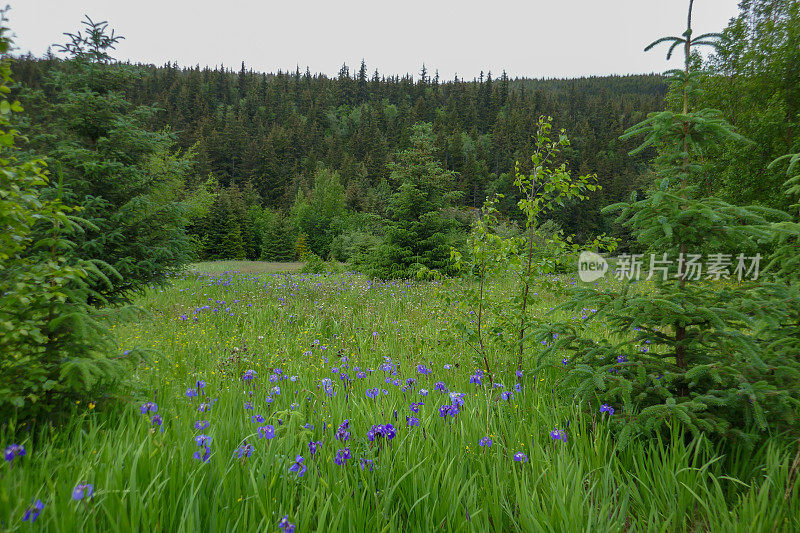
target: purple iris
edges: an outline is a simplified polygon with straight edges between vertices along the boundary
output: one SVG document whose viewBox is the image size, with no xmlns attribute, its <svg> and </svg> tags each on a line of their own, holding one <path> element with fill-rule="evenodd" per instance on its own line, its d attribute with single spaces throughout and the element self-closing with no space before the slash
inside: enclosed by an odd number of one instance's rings
<svg viewBox="0 0 800 533">
<path fill-rule="evenodd" d="M 392 424 L 388 424 L 384 425 L 373 425 L 367 434 L 368 439 L 372 442 L 377 438 L 383 437 L 389 440 L 393 439 L 396 433 L 394 428 Z"/>
<path fill-rule="evenodd" d="M 257 374 L 254 370 L 250 369 L 252 370 L 247 370 L 243 375 L 242 377 L 243 381 L 248 382 L 252 382 L 255 378 Z"/>
<path fill-rule="evenodd" d="M 458 409 L 455 405 L 446 404 L 439 407 L 439 416 L 445 418 L 448 416 L 455 417 L 458 413 Z"/>
<path fill-rule="evenodd" d="M 336 455 L 334 461 L 337 465 L 343 466 L 346 464 L 347 460 L 351 458 L 350 448 L 346 447 L 338 450 Z"/>
<path fill-rule="evenodd" d="M 484 447 L 491 447 L 493 442 L 491 438 L 487 437 L 483 437 L 479 442 L 479 446 Z"/>
<path fill-rule="evenodd" d="M 248 401 L 244 403 L 244 409 L 247 410 L 251 410 L 253 409 L 253 405 L 252 402 Z"/>
<path fill-rule="evenodd" d="M 522 452 L 517 452 L 513 457 L 514 461 L 523 463 L 528 462 L 528 456 Z"/>
<path fill-rule="evenodd" d="M 211 439 L 211 437 L 207 435 L 203 434 L 202 434 L 195 437 L 196 445 L 199 446 L 206 446 L 210 445 Z"/>
<path fill-rule="evenodd" d="M 5 449 L 4 457 L 7 462 L 11 463 L 11 467 L 13 468 L 13 461 L 15 457 L 21 457 L 26 455 L 26 449 L 21 445 L 15 444 L 11 444 Z"/>
<path fill-rule="evenodd" d="M 414 426 L 419 426 L 420 422 L 418 418 L 414 417 L 410 417 L 406 416 L 407 426 L 411 427 Z"/>
<path fill-rule="evenodd" d="M 512 399 L 513 395 L 513 392 L 511 391 L 505 391 L 501 393 L 501 399 L 505 400 L 509 400 Z"/>
<path fill-rule="evenodd" d="M 253 446 L 245 441 L 245 442 L 236 449 L 234 453 L 238 458 L 250 457 L 253 451 Z"/>
<path fill-rule="evenodd" d="M 320 441 L 315 441 L 311 440 L 309 443 L 309 450 L 312 457 L 312 459 L 323 442 Z"/>
<path fill-rule="evenodd" d="M 475 374 L 470 377 L 470 379 L 469 383 L 472 384 L 481 385 L 482 383 L 481 378 L 482 377 L 477 374 Z"/>
<path fill-rule="evenodd" d="M 337 440 L 341 440 L 342 442 L 346 442 L 350 438 L 349 425 L 349 419 L 345 419 L 339 427 L 336 432 L 335 437 Z"/>
<path fill-rule="evenodd" d="M 197 397 L 198 396 L 198 392 L 196 389 L 190 388 L 186 390 L 186 396 L 189 398 Z"/>
<path fill-rule="evenodd" d="M 251 416 L 251 422 L 254 423 L 262 423 L 264 422 L 264 418 L 262 415 L 258 414 Z"/>
<path fill-rule="evenodd" d="M 195 422 L 194 428 L 197 430 L 203 430 L 209 427 L 209 422 L 204 420 L 199 420 Z"/>
<path fill-rule="evenodd" d="M 263 426 L 258 428 L 258 432 L 259 438 L 264 438 L 271 439 L 275 437 L 275 429 L 273 425 Z"/>
<path fill-rule="evenodd" d="M 285 533 L 295 533 L 295 524 L 290 523 L 288 520 L 288 515 L 285 515 L 279 522 L 278 527 Z"/>
<path fill-rule="evenodd" d="M 417 366 L 417 370 L 419 374 L 427 375 L 431 374 L 431 370 L 423 364 Z"/>
<path fill-rule="evenodd" d="M 203 446 L 205 452 L 203 453 L 199 450 L 194 453 L 193 457 L 198 460 L 201 460 L 202 462 L 206 462 L 209 460 L 210 456 L 210 447 L 206 445 L 207 446 Z"/>
<path fill-rule="evenodd" d="M 410 410 L 415 413 L 418 413 L 419 411 L 419 407 L 424 405 L 424 402 L 417 402 L 419 403 L 414 403 L 410 404 Z"/>
<path fill-rule="evenodd" d="M 615 411 L 615 409 L 611 406 L 607 404 L 602 404 L 600 408 L 600 412 L 602 413 L 604 412 L 608 412 L 609 416 L 613 415 Z"/>
<path fill-rule="evenodd" d="M 293 472 L 297 472 L 298 477 L 303 477 L 303 475 L 308 468 L 303 464 L 304 459 L 301 455 L 297 455 L 294 463 L 289 467 L 289 471 Z"/>
<path fill-rule="evenodd" d="M 361 458 L 360 463 L 361 469 L 363 470 L 367 467 L 368 467 L 370 472 L 373 471 L 374 465 L 374 463 L 372 459 L 365 458 Z"/>
<path fill-rule="evenodd" d="M 33 502 L 31 507 L 27 508 L 22 521 L 29 521 L 34 522 L 38 517 L 44 507 L 42 500 L 37 500 Z"/>
<path fill-rule="evenodd" d="M 443 393 L 447 393 L 448 391 L 447 387 L 446 386 L 443 381 L 439 381 L 435 383 L 434 390 L 439 391 Z"/>
<path fill-rule="evenodd" d="M 155 413 L 158 411 L 158 407 L 156 403 L 152 402 L 147 402 L 141 406 L 141 414 L 151 413 Z"/>
<path fill-rule="evenodd" d="M 77 501 L 79 501 L 85 498 L 90 499 L 93 497 L 93 485 L 89 484 L 78 484 L 74 489 L 72 494 L 72 498 Z"/>
<path fill-rule="evenodd" d="M 154 425 L 158 425 L 159 427 L 163 427 L 163 420 L 161 416 L 157 414 L 151 418 L 151 424 Z"/>
<path fill-rule="evenodd" d="M 371 389 L 367 389 L 366 392 L 366 397 L 369 398 L 374 399 L 378 397 L 381 391 L 377 388 L 373 388 Z"/>
<path fill-rule="evenodd" d="M 566 432 L 562 431 L 562 430 L 557 429 L 557 428 L 550 432 L 550 437 L 554 440 L 562 440 L 560 441 L 566 442 L 567 441 L 567 437 Z"/>
</svg>

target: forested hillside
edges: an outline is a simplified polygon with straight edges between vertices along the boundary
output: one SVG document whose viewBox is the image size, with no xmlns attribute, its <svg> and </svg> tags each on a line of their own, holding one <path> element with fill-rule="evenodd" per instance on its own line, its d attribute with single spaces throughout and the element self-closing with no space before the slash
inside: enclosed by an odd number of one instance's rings
<svg viewBox="0 0 800 533">
<path fill-rule="evenodd" d="M 158 107 L 148 120 L 150 129 L 174 131 L 179 148 L 194 151 L 193 185 L 199 185 L 212 175 L 230 201 L 219 201 L 215 214 L 219 217 L 232 208 L 237 214 L 246 249 L 249 222 L 243 213 L 256 202 L 280 215 L 289 213 L 297 201 L 311 196 L 319 166 L 336 172 L 347 211 L 383 215 L 396 187 L 387 164 L 395 159 L 396 152 L 408 147 L 413 125 L 425 121 L 433 124 L 435 155 L 445 168 L 456 172 L 455 187 L 462 193 L 457 205 L 478 208 L 487 196 L 499 192 L 507 196 L 501 204 L 506 215 L 516 216 L 516 191 L 512 184 L 515 161 L 528 161 L 539 115 L 552 115 L 555 127 L 567 129 L 573 143 L 564 155 L 572 168 L 583 173 L 596 172 L 601 189 L 579 210 L 567 207 L 555 216 L 564 229 L 586 235 L 610 230 L 609 222 L 598 214 L 601 207 L 624 198 L 643 183 L 650 152 L 631 157 L 632 143 L 618 140 L 623 131 L 653 111 L 663 109 L 667 87 L 660 75 L 609 76 L 568 80 L 514 80 L 482 73 L 473 80 L 442 80 L 423 69 L 417 76 L 383 76 L 363 64 L 355 73 L 343 66 L 337 78 L 306 72 L 267 74 L 254 72 L 241 65 L 241 69 L 164 66 L 123 66 L 134 73 L 121 91 L 132 104 Z M 52 56 L 44 59 L 19 58 L 14 66 L 20 83 L 26 88 L 20 98 L 44 133 L 49 126 L 39 103 L 56 101 L 61 87 L 51 82 L 67 63 Z M 313 250 L 321 255 L 328 251 L 329 241 Z M 201 238 L 211 230 L 194 228 Z M 246 255 L 257 258 L 258 250 Z"/>
</svg>

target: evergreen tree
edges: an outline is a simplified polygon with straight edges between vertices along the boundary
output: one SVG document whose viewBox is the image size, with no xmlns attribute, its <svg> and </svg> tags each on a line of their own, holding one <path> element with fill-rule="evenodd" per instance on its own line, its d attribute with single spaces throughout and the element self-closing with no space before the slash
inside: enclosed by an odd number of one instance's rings
<svg viewBox="0 0 800 533">
<path fill-rule="evenodd" d="M 780 216 L 780 212 L 731 205 L 707 195 L 706 154 L 718 142 L 740 139 L 718 112 L 708 109 L 693 109 L 702 73 L 692 68 L 694 47 L 714 44 L 715 34 L 694 35 L 691 26 L 692 0 L 686 30 L 681 36 L 660 38 L 645 49 L 663 42 L 670 44 L 669 53 L 679 46 L 684 49 L 684 68 L 668 73 L 681 103 L 681 112 L 665 111 L 653 114 L 627 131 L 626 136 L 644 135 L 643 147 L 657 146 L 656 172 L 660 178 L 655 189 L 644 199 L 611 206 L 607 210 L 620 210 L 619 221 L 629 227 L 644 251 L 650 253 L 651 290 L 630 282 L 617 289 L 613 286 L 576 288 L 564 308 L 597 310 L 590 319 L 606 321 L 613 333 L 594 338 L 586 337 L 584 324 L 562 323 L 543 332 L 542 339 L 553 342 L 545 354 L 558 350 L 568 350 L 566 390 L 594 409 L 605 403 L 622 410 L 623 416 L 614 417 L 623 443 L 635 434 L 663 430 L 678 424 L 693 432 L 751 442 L 770 427 L 796 427 L 798 420 L 800 361 L 785 346 L 790 334 L 784 324 L 791 323 L 798 291 L 790 284 L 762 279 L 752 281 L 738 268 L 752 266 L 758 258 L 757 240 L 769 238 L 768 216 Z M 691 267 L 695 254 L 703 254 L 718 267 L 697 277 Z M 634 278 L 636 257 L 628 256 L 621 264 L 623 280 Z M 733 283 L 718 280 L 738 274 L 746 279 Z"/>
<path fill-rule="evenodd" d="M 103 395 L 103 388 L 122 378 L 123 366 L 103 313 L 91 307 L 88 300 L 103 298 L 92 289 L 97 282 L 105 280 L 105 276 L 92 261 L 72 257 L 73 239 L 85 229 L 75 214 L 81 210 L 64 204 L 59 183 L 56 196 L 49 200 L 44 193 L 50 182 L 45 163 L 39 158 L 20 163 L 16 146 L 19 134 L 11 123 L 18 123 L 23 109 L 18 101 L 7 99 L 12 79 L 8 52 L 10 45 L 3 10 L 0 14 L 0 172 L 0 353 L 0 420 L 14 428 L 14 420 L 21 425 L 36 419 L 54 419 L 78 401 L 90 398 L 97 402 Z"/>
<path fill-rule="evenodd" d="M 276 216 L 264 234 L 261 251 L 261 259 L 267 261 L 288 262 L 296 259 L 296 254 L 294 248 L 295 242 L 286 219 Z"/>
<path fill-rule="evenodd" d="M 385 278 L 407 278 L 415 276 L 421 271 L 439 271 L 445 273 L 449 271 L 450 241 L 448 235 L 455 226 L 454 220 L 446 216 L 445 209 L 452 206 L 460 194 L 453 189 L 455 173 L 443 169 L 441 163 L 435 158 L 434 137 L 431 124 L 423 123 L 414 125 L 411 141 L 411 147 L 396 154 L 397 162 L 390 164 L 391 178 L 398 186 L 397 192 L 392 196 L 388 206 L 389 217 L 386 228 L 386 239 L 379 249 L 371 270 L 374 275 Z"/>
<path fill-rule="evenodd" d="M 67 34 L 71 40 L 61 48 L 70 57 L 47 75 L 44 89 L 28 96 L 40 120 L 31 130 L 31 147 L 46 155 L 63 180 L 62 197 L 81 206 L 83 216 L 93 224 L 76 239 L 76 246 L 69 254 L 105 265 L 109 277 L 94 287 L 95 293 L 111 303 L 124 299 L 147 284 L 163 282 L 170 273 L 180 269 L 193 257 L 192 243 L 185 230 L 201 199 L 186 191 L 187 180 L 192 174 L 192 151 L 177 155 L 172 150 L 176 137 L 168 130 L 153 132 L 146 128 L 156 114 L 156 108 L 133 105 L 125 96 L 124 89 L 140 75 L 139 69 L 128 65 L 111 63 L 109 52 L 121 38 L 107 31 L 107 22 L 94 22 L 87 18 L 84 22 L 86 33 Z"/>
</svg>

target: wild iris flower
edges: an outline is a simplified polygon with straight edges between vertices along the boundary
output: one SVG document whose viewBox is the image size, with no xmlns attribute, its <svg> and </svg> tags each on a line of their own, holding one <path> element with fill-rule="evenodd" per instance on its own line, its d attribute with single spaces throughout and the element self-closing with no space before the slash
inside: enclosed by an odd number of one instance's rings
<svg viewBox="0 0 800 533">
<path fill-rule="evenodd" d="M 420 422 L 418 418 L 414 417 L 410 417 L 406 416 L 407 426 L 411 427 L 412 426 L 419 426 Z"/>
<path fill-rule="evenodd" d="M 522 452 L 517 452 L 513 457 L 514 461 L 523 463 L 528 462 L 528 456 Z"/>
<path fill-rule="evenodd" d="M 370 441 L 374 441 L 376 437 L 379 438 L 384 436 L 387 440 L 391 440 L 396 435 L 395 430 L 392 424 L 387 424 L 385 425 L 373 425 L 372 428 L 368 431 L 367 436 Z"/>
<path fill-rule="evenodd" d="M 197 397 L 198 396 L 198 392 L 196 389 L 190 388 L 186 390 L 186 396 L 189 398 Z"/>
<path fill-rule="evenodd" d="M 205 429 L 209 427 L 209 422 L 207 421 L 201 420 L 196 421 L 194 427 L 197 430 L 201 430 Z"/>
<path fill-rule="evenodd" d="M 493 442 L 489 437 L 485 437 L 479 440 L 479 446 L 484 447 L 491 447 Z"/>
<path fill-rule="evenodd" d="M 156 403 L 152 402 L 147 402 L 141 406 L 141 414 L 152 413 L 156 413 L 158 409 L 158 407 Z"/>
<path fill-rule="evenodd" d="M 264 422 L 264 419 L 262 415 L 258 414 L 257 414 L 251 417 L 252 424 L 253 423 L 260 423 Z"/>
<path fill-rule="evenodd" d="M 263 426 L 258 428 L 259 438 L 264 438 L 271 439 L 275 437 L 275 429 L 273 425 Z"/>
<path fill-rule="evenodd" d="M 336 456 L 334 460 L 337 465 L 343 466 L 346 464 L 347 460 L 351 458 L 350 448 L 346 447 L 338 450 Z"/>
<path fill-rule="evenodd" d="M 345 442 L 349 439 L 350 435 L 349 428 L 349 421 L 347 418 L 339 427 L 336 432 L 335 437 L 338 440 Z"/>
<path fill-rule="evenodd" d="M 285 533 L 295 533 L 295 524 L 289 523 L 288 519 L 288 515 L 285 515 L 280 521 L 278 525 L 279 529 L 280 529 Z"/>
<path fill-rule="evenodd" d="M 15 457 L 21 457 L 26 455 L 26 449 L 21 445 L 15 444 L 11 444 L 5 449 L 4 457 L 7 462 L 11 463 L 11 467 L 13 468 L 13 461 Z"/>
<path fill-rule="evenodd" d="M 602 413 L 604 412 L 608 412 L 609 416 L 613 415 L 615 411 L 613 407 L 607 404 L 602 404 L 600 408 L 600 412 Z"/>
<path fill-rule="evenodd" d="M 564 442 L 568 441 L 567 440 L 567 436 L 565 432 L 560 430 L 556 428 L 552 431 L 550 433 L 551 438 L 554 440 L 561 440 Z"/>
<path fill-rule="evenodd" d="M 367 467 L 368 467 L 370 472 L 373 471 L 374 465 L 374 463 L 372 459 L 365 458 L 361 458 L 360 463 L 361 469 L 363 470 Z"/>
<path fill-rule="evenodd" d="M 77 501 L 79 501 L 85 498 L 90 499 L 93 497 L 93 485 L 89 484 L 78 484 L 74 489 L 72 494 L 72 498 Z"/>
<path fill-rule="evenodd" d="M 417 402 L 419 403 L 414 403 L 410 404 L 410 410 L 414 412 L 414 413 L 418 413 L 419 411 L 419 407 L 424 405 L 424 402 Z"/>
<path fill-rule="evenodd" d="M 464 399 L 465 393 L 451 392 L 449 395 L 453 406 L 457 408 L 464 405 Z"/>
<path fill-rule="evenodd" d="M 501 399 L 506 400 L 510 400 L 513 396 L 513 392 L 511 391 L 505 391 L 501 393 Z"/>
<path fill-rule="evenodd" d="M 447 387 L 446 386 L 443 381 L 437 381 L 435 385 L 434 389 L 443 393 L 447 393 L 448 391 Z"/>
<path fill-rule="evenodd" d="M 209 460 L 210 456 L 210 447 L 206 445 L 207 446 L 203 446 L 205 453 L 201 453 L 199 450 L 194 453 L 193 457 L 198 460 L 201 460 L 202 462 L 206 462 Z"/>
<path fill-rule="evenodd" d="M 151 424 L 153 425 L 157 425 L 163 428 L 163 420 L 161 416 L 157 414 L 151 418 Z"/>
<path fill-rule="evenodd" d="M 245 442 L 236 449 L 234 453 L 237 455 L 237 458 L 250 457 L 254 447 L 245 441 Z"/>
<path fill-rule="evenodd" d="M 196 445 L 199 446 L 206 446 L 210 445 L 211 439 L 211 437 L 207 435 L 203 434 L 202 434 L 195 437 Z"/>
<path fill-rule="evenodd" d="M 309 443 L 309 450 L 312 457 L 312 459 L 323 442 L 320 441 L 315 441 L 311 440 Z"/>
<path fill-rule="evenodd" d="M 290 466 L 289 471 L 293 472 L 297 472 L 298 477 L 303 477 L 303 475 L 307 469 L 307 467 L 303 465 L 304 458 L 300 455 L 297 455 L 294 463 Z"/>
<path fill-rule="evenodd" d="M 27 508 L 22 521 L 29 521 L 34 522 L 38 517 L 44 507 L 44 503 L 40 500 L 36 500 L 31 507 Z"/>
<path fill-rule="evenodd" d="M 247 370 L 243 375 L 242 379 L 246 382 L 252 382 L 255 378 L 257 374 L 254 370 L 250 369 L 252 370 Z"/>
</svg>

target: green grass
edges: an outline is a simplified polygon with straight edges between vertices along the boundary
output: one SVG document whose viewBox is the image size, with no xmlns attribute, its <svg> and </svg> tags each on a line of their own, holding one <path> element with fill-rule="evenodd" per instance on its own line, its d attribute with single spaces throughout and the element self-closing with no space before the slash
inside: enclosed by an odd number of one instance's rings
<svg viewBox="0 0 800 533">
<path fill-rule="evenodd" d="M 304 263 L 300 262 L 277 262 L 255 261 L 232 260 L 230 261 L 212 261 L 196 263 L 189 265 L 188 271 L 195 273 L 221 273 L 225 272 L 258 273 L 295 272 L 300 270 Z"/>
<path fill-rule="evenodd" d="M 774 440 L 751 452 L 721 455 L 704 442 L 691 442 L 676 435 L 668 442 L 638 441 L 621 451 L 596 410 L 587 413 L 554 393 L 565 367 L 556 361 L 547 375 L 524 375 L 522 389 L 509 401 L 499 400 L 500 390 L 468 384 L 477 365 L 453 324 L 470 316 L 459 300 L 461 281 L 372 283 L 360 276 L 283 273 L 217 273 L 232 270 L 230 263 L 196 268 L 213 274 L 187 274 L 170 287 L 151 291 L 138 303 L 150 311 L 148 318 L 115 326 L 121 349 L 155 350 L 151 360 L 131 369 L 130 402 L 76 407 L 72 420 L 43 439 L 21 438 L 29 454 L 0 468 L 0 530 L 29 529 L 21 520 L 30 501 L 39 498 L 46 504 L 34 527 L 57 531 L 275 531 L 284 514 L 301 531 L 791 531 L 800 530 L 800 489 L 790 481 L 795 451 Z M 441 419 L 438 408 L 449 398 L 434 388 L 437 381 L 465 395 L 465 404 L 456 418 Z M 195 420 L 209 420 L 212 456 L 204 463 L 195 459 Z M 499 367 L 498 380 L 513 387 L 515 362 L 495 343 L 493 355 Z M 389 443 L 373 444 L 365 437 L 372 424 L 394 424 L 397 436 Z M 184 394 L 199 379 L 205 380 L 210 410 L 198 414 L 199 401 Z M 143 402 L 156 400 L 163 420 L 163 432 L 138 410 Z M 74 503 L 70 496 L 76 483 L 93 483 L 94 501 Z M 388 356 L 396 365 L 400 387 L 387 382 L 379 367 Z M 345 444 L 334 439 L 335 428 L 348 418 L 352 436 Z M 542 314 L 557 303 L 543 292 L 537 296 L 535 313 Z M 300 453 L 308 469 L 302 479 L 287 469 Z M 353 456 L 344 467 L 333 463 L 337 449 L 349 447 Z M 275 439 L 258 439 L 257 427 L 268 424 L 277 426 Z M 245 441 L 253 446 L 252 456 L 238 459 L 233 452 Z M 567 430 L 568 442 L 553 441 L 548 434 L 557 427 Z M 332 378 L 336 394 L 330 398 L 320 385 L 323 378 Z M 258 372 L 252 388 L 240 379 L 248 368 Z M 271 370 L 278 367 L 290 378 L 270 383 Z M 310 439 L 323 442 L 315 458 L 308 453 Z M 366 389 L 387 389 L 375 400 L 365 397 Z M 418 416 L 421 426 L 406 428 L 406 416 Z M 410 402 L 425 402 L 418 415 L 409 410 Z M 373 461 L 374 470 L 359 468 L 361 458 Z M 486 435 L 494 441 L 489 449 L 477 444 Z M 407 378 L 416 378 L 413 390 L 402 391 Z M 0 430 L 0 443 L 9 445 L 8 429 Z M 355 367 L 375 370 L 360 380 Z M 527 463 L 513 461 L 516 452 L 527 454 Z M 421 363 L 433 370 L 429 376 L 417 372 Z M 263 424 L 250 422 L 257 413 L 267 419 Z M 348 386 L 340 378 L 343 370 L 353 379 Z"/>
</svg>

